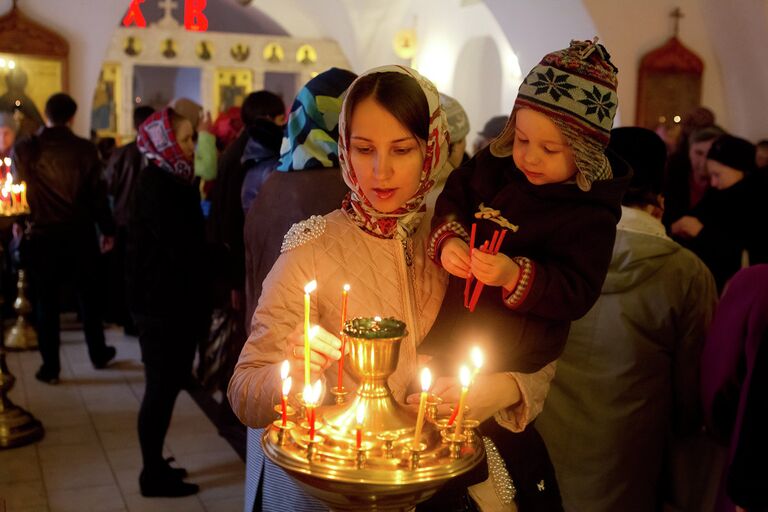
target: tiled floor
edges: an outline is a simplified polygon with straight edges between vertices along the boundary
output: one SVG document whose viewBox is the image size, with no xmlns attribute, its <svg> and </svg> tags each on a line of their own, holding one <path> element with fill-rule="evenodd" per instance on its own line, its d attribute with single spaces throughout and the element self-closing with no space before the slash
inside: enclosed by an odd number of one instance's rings
<svg viewBox="0 0 768 512">
<path fill-rule="evenodd" d="M 81 331 L 62 332 L 62 382 L 53 387 L 39 382 L 33 376 L 40 363 L 38 352 L 9 353 L 7 359 L 10 370 L 18 380 L 10 395 L 12 401 L 35 415 L 44 425 L 46 432 L 44 439 L 33 445 L 0 451 L 0 512 L 4 499 L 7 512 L 111 512 L 116 511 L 145 512 L 238 512 L 243 510 L 244 464 L 186 392 L 179 395 L 166 443 L 166 452 L 190 472 L 189 481 L 201 485 L 200 493 L 192 497 L 146 499 L 139 494 L 138 481 L 141 460 L 136 430 L 137 413 L 143 392 L 143 374 L 137 338 L 123 336 L 121 330 L 107 330 L 108 343 L 117 347 L 116 363 L 105 370 L 94 370 L 89 361 Z"/>
</svg>

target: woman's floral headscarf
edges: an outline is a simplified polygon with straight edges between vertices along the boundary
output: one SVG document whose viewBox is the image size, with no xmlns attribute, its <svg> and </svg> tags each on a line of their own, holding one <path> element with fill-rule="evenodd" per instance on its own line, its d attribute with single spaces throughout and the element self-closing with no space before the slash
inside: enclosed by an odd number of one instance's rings
<svg viewBox="0 0 768 512">
<path fill-rule="evenodd" d="M 171 120 L 172 109 L 168 107 L 151 115 L 138 127 L 137 144 L 138 149 L 149 161 L 185 182 L 190 183 L 194 181 L 194 173 L 193 162 L 185 156 L 176 139 Z"/>
<path fill-rule="evenodd" d="M 346 126 L 348 102 L 344 101 L 339 123 L 339 159 L 344 179 L 350 190 L 342 205 L 342 209 L 348 214 L 350 218 L 364 230 L 380 238 L 394 238 L 403 240 L 415 232 L 426 213 L 425 197 L 443 173 L 448 172 L 448 123 L 440 104 L 439 93 L 433 84 L 414 70 L 403 66 L 384 66 L 370 70 L 353 82 L 348 91 L 347 98 L 361 77 L 377 73 L 394 72 L 411 76 L 419 85 L 426 96 L 430 113 L 430 119 L 423 164 L 419 186 L 414 195 L 398 209 L 389 213 L 382 213 L 375 209 L 364 195 L 357 178 L 349 154 L 350 126 Z"/>
</svg>

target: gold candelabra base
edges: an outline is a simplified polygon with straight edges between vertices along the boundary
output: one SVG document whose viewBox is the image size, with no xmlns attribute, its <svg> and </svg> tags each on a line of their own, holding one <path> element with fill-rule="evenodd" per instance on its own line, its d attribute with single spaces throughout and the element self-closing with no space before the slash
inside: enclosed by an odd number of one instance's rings
<svg viewBox="0 0 768 512">
<path fill-rule="evenodd" d="M 37 348 L 37 334 L 34 328 L 27 321 L 27 316 L 32 310 L 32 306 L 26 295 L 27 283 L 25 270 L 21 269 L 18 272 L 17 292 L 17 297 L 14 302 L 14 309 L 17 315 L 16 323 L 7 331 L 6 335 L 5 344 L 6 348 L 13 350 L 27 350 Z"/>
<path fill-rule="evenodd" d="M 354 375 L 360 379 L 358 388 L 344 404 L 318 407 L 315 412 L 317 419 L 315 439 L 309 438 L 309 426 L 302 416 L 296 417 L 284 428 L 278 420 L 266 429 L 261 441 L 265 454 L 296 480 L 308 493 L 322 501 L 335 511 L 410 511 L 419 503 L 428 499 L 447 481 L 474 468 L 485 456 L 483 443 L 474 442 L 466 429 L 463 435 L 445 436 L 432 416 L 425 424 L 417 447 L 415 437 L 416 413 L 395 401 L 385 381 L 396 369 L 400 342 L 405 333 L 405 325 L 393 319 L 356 319 L 349 322 L 344 332 L 350 345 L 350 367 Z M 357 410 L 365 410 L 363 421 L 359 423 Z M 356 435 L 359 428 L 363 439 L 358 447 Z M 400 330 L 392 334 L 393 325 L 400 326 Z M 349 328 L 357 322 L 358 330 Z"/>
<path fill-rule="evenodd" d="M 19 447 L 37 441 L 43 437 L 44 431 L 42 424 L 33 416 L 22 408 L 14 404 L 7 396 L 8 392 L 12 389 L 16 379 L 7 368 L 5 351 L 0 346 L 0 449 Z"/>
</svg>

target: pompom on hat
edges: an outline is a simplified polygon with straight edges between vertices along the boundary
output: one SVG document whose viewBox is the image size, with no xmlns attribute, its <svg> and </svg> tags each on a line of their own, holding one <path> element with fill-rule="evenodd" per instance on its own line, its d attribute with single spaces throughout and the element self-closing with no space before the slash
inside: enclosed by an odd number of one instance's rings
<svg viewBox="0 0 768 512">
<path fill-rule="evenodd" d="M 571 41 L 569 48 L 547 54 L 530 72 L 520 86 L 511 115 L 501 135 L 491 142 L 490 149 L 493 156 L 504 157 L 511 155 L 514 141 L 515 115 L 518 110 L 528 108 L 544 114 L 553 121 L 567 139 L 573 151 L 577 168 L 576 182 L 581 190 L 588 191 L 594 181 L 612 178 L 612 171 L 605 153 L 618 104 L 616 75 L 619 70 L 611 63 L 609 53 L 596 39 L 592 41 Z"/>
</svg>

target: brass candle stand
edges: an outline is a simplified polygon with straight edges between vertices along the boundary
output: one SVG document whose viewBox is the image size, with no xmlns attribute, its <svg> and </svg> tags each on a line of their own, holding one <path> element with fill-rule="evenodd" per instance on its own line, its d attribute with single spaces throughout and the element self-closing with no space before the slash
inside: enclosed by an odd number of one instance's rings
<svg viewBox="0 0 768 512">
<path fill-rule="evenodd" d="M 314 440 L 308 438 L 308 425 L 300 415 L 290 428 L 283 428 L 279 420 L 266 429 L 261 441 L 265 454 L 295 479 L 308 492 L 336 511 L 408 511 L 429 498 L 451 478 L 469 471 L 484 459 L 483 443 L 469 443 L 467 431 L 446 441 L 434 422 L 434 416 L 425 423 L 419 446 L 414 451 L 416 413 L 397 403 L 387 385 L 387 378 L 396 370 L 401 340 L 405 334 L 405 323 L 392 319 L 357 318 L 346 322 L 344 332 L 350 345 L 350 367 L 360 385 L 344 404 L 316 408 L 318 423 Z M 357 411 L 359 404 L 366 411 L 362 425 L 363 438 L 360 448 L 356 446 Z"/>
<path fill-rule="evenodd" d="M 17 293 L 17 297 L 14 302 L 13 307 L 17 315 L 16 323 L 7 331 L 5 344 L 6 348 L 13 350 L 27 350 L 37 348 L 37 334 L 33 326 L 28 323 L 27 317 L 32 311 L 32 306 L 26 295 L 27 283 L 26 273 L 24 269 L 18 269 Z"/>
</svg>

